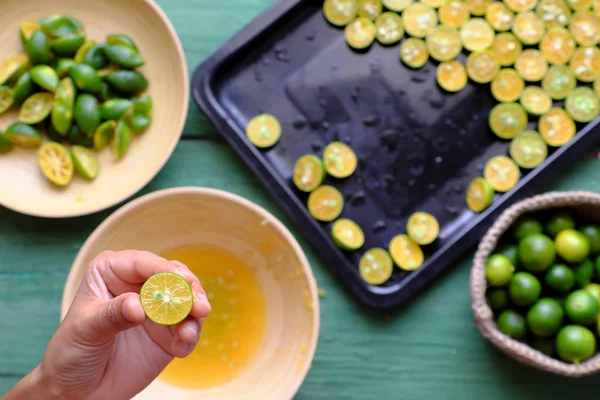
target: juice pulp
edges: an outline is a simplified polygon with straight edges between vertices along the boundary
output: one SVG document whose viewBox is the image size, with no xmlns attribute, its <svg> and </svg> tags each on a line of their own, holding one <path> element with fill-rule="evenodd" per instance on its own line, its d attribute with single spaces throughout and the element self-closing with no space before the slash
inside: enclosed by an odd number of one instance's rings
<svg viewBox="0 0 600 400">
<path fill-rule="evenodd" d="M 181 388 L 192 389 L 202 389 L 222 385 L 230 381 L 243 372 L 253 360 L 261 346 L 266 325 L 266 303 L 260 283 L 250 266 L 242 258 L 216 246 L 208 245 L 192 245 L 169 250 L 161 255 L 167 259 L 180 261 L 185 264 L 199 279 L 206 292 L 212 307 L 211 313 L 205 321 L 197 347 L 189 356 L 183 359 L 174 359 L 158 378 L 162 381 Z"/>
</svg>

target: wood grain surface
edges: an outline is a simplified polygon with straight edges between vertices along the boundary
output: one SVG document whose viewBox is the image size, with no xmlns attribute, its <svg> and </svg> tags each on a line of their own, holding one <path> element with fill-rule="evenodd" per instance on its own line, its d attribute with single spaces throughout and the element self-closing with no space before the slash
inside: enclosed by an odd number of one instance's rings
<svg viewBox="0 0 600 400">
<path fill-rule="evenodd" d="M 535 400 L 592 397 L 598 385 L 599 376 L 573 380 L 557 377 L 522 366 L 497 351 L 483 339 L 474 325 L 468 292 L 468 278 L 472 254 L 468 254 L 399 312 L 392 314 L 381 314 L 362 308 L 341 286 L 281 210 L 229 148 L 222 142 L 204 116 L 192 104 L 187 121 L 184 138 L 163 170 L 139 195 L 164 188 L 188 185 L 207 186 L 231 191 L 265 207 L 290 228 L 306 252 L 320 287 L 326 291 L 326 297 L 321 300 L 321 332 L 315 359 L 305 382 L 296 398 L 300 400 L 339 399 L 357 400 L 362 399 Z M 47 220 L 24 216 L 0 208 L 0 394 L 4 393 L 40 362 L 47 342 L 58 325 L 62 289 L 70 266 L 79 248 L 89 234 L 114 208 L 98 214 L 69 220 Z M 182 40 L 191 72 L 201 60 L 272 3 L 272 0 L 160 0 L 160 4 L 172 21 Z M 600 191 L 599 171 L 600 165 L 596 149 L 591 150 L 587 157 L 561 175 L 550 189 Z"/>
</svg>

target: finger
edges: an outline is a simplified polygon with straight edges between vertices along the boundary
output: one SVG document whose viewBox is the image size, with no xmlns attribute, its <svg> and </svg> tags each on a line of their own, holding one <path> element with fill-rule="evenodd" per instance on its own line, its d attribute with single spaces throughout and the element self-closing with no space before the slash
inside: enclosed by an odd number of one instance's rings
<svg viewBox="0 0 600 400">
<path fill-rule="evenodd" d="M 203 320 L 197 320 L 192 318 L 188 318 L 183 322 L 177 325 L 177 334 L 174 338 L 171 344 L 170 352 L 174 357 L 183 358 L 189 355 L 195 348 L 198 342 L 202 328 Z"/>
<path fill-rule="evenodd" d="M 125 293 L 113 299 L 96 304 L 92 310 L 82 322 L 83 337 L 92 342 L 104 343 L 120 332 L 143 324 L 146 319 L 138 294 L 134 293 Z"/>
<path fill-rule="evenodd" d="M 197 319 L 202 319 L 207 317 L 210 313 L 212 308 L 210 303 L 204 290 L 201 285 L 197 282 L 192 282 L 191 286 L 194 296 L 194 300 L 192 310 L 190 314 L 193 317 Z"/>
<path fill-rule="evenodd" d="M 97 274 L 104 284 L 89 285 L 89 286 L 106 287 L 113 296 L 117 296 L 124 293 L 131 292 L 139 292 L 142 284 L 151 276 L 160 272 L 175 272 L 179 274 L 191 284 L 198 281 L 197 277 L 186 267 L 182 264 L 176 264 L 165 259 L 155 254 L 146 251 L 128 250 L 115 252 L 110 251 L 102 253 L 92 261 L 88 274 L 91 280 L 97 279 Z"/>
<path fill-rule="evenodd" d="M 197 340 L 200 334 L 203 320 L 197 320 L 193 318 L 188 317 L 188 318 L 176 326 L 176 335 L 181 342 L 189 344 L 194 344 Z"/>
</svg>

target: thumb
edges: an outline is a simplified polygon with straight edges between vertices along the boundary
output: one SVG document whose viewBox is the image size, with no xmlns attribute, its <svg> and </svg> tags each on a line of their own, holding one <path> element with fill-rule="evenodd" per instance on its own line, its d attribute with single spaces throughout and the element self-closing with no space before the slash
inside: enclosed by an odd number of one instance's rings
<svg viewBox="0 0 600 400">
<path fill-rule="evenodd" d="M 140 325 L 145 321 L 146 317 L 139 298 L 139 294 L 135 293 L 124 293 L 108 301 L 103 302 L 100 308 L 96 310 L 88 326 L 88 336 L 101 340 L 106 340 L 120 332 Z"/>
</svg>

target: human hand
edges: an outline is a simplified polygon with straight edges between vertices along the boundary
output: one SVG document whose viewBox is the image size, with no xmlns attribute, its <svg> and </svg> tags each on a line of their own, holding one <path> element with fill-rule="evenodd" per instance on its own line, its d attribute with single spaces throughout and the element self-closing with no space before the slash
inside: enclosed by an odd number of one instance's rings
<svg viewBox="0 0 600 400">
<path fill-rule="evenodd" d="M 87 400 L 130 399 L 150 384 L 175 357 L 185 357 L 193 350 L 198 341 L 204 318 L 208 316 L 211 306 L 197 278 L 182 264 L 175 261 L 169 261 L 151 253 L 139 251 L 102 252 L 89 266 L 68 312 L 48 346 L 42 364 L 33 372 L 37 375 L 36 382 L 42 382 L 51 398 Z M 154 273 L 168 271 L 177 273 L 189 282 L 195 297 L 191 315 L 177 326 L 160 326 L 147 319 L 140 302 L 139 293 L 142 284 Z"/>
</svg>

